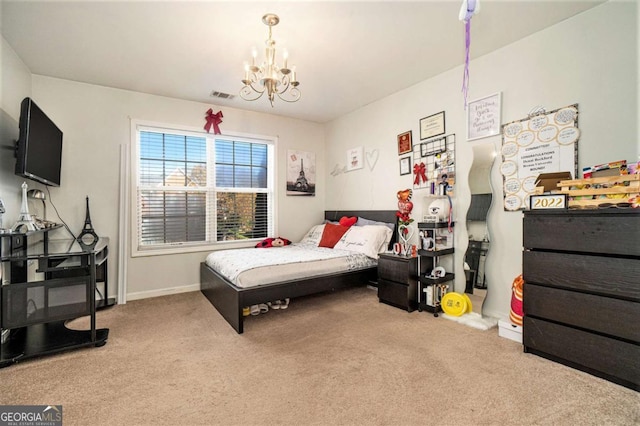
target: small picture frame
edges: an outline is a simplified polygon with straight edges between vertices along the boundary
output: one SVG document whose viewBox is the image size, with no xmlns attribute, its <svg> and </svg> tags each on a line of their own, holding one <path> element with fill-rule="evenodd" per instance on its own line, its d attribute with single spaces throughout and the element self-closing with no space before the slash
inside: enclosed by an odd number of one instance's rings
<svg viewBox="0 0 640 426">
<path fill-rule="evenodd" d="M 430 141 L 424 142 L 420 144 L 421 150 L 421 157 L 425 157 L 439 154 L 445 152 L 447 148 L 446 141 L 446 136 L 441 138 L 435 139 Z"/>
<path fill-rule="evenodd" d="M 347 160 L 346 167 L 346 171 L 350 171 L 364 168 L 363 155 L 363 147 L 361 146 L 359 147 L 348 149 L 346 154 Z"/>
<path fill-rule="evenodd" d="M 567 194 L 542 194 L 540 195 L 531 195 L 529 205 L 531 210 L 566 210 L 568 207 Z"/>
<path fill-rule="evenodd" d="M 413 147 L 412 140 L 412 130 L 402 133 L 397 136 L 398 151 L 398 155 L 406 154 L 407 153 L 412 152 Z"/>
<path fill-rule="evenodd" d="M 406 156 L 408 157 L 404 157 L 399 160 L 400 171 L 400 175 L 406 175 L 411 173 L 411 156 Z"/>
<path fill-rule="evenodd" d="M 445 134 L 445 111 L 440 112 L 420 119 L 420 140 L 424 140 L 433 137 Z"/>
</svg>

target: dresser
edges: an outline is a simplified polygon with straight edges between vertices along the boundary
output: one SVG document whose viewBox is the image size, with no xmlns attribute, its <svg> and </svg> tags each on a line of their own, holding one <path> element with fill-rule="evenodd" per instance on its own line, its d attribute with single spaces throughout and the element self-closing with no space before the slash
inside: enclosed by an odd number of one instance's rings
<svg viewBox="0 0 640 426">
<path fill-rule="evenodd" d="M 524 213 L 523 234 L 524 249 L 523 254 L 524 302 L 523 343 L 525 352 L 542 356 L 636 390 L 640 390 L 640 212 L 636 209 L 611 209 L 555 211 L 528 211 Z"/>
<path fill-rule="evenodd" d="M 411 312 L 418 307 L 418 257 L 410 257 L 385 253 L 379 255 L 378 266 L 378 295 L 379 301 Z M 426 265 L 423 261 L 421 265 L 422 275 L 425 271 Z"/>
</svg>

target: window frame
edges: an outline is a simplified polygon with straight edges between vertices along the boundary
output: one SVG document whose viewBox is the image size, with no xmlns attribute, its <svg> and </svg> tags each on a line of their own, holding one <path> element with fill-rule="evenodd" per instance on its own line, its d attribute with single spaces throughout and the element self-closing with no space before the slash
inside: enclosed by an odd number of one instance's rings
<svg viewBox="0 0 640 426">
<path fill-rule="evenodd" d="M 191 242 L 171 243 L 149 246 L 141 246 L 139 242 L 138 191 L 140 148 L 139 132 L 148 131 L 159 133 L 169 133 L 174 132 L 183 135 L 206 138 L 207 150 L 215 149 L 215 139 L 231 140 L 235 142 L 263 143 L 267 145 L 267 195 L 272 200 L 270 213 L 271 221 L 268 225 L 268 236 L 277 234 L 277 206 L 278 194 L 276 182 L 277 172 L 277 137 L 226 131 L 218 135 L 205 132 L 198 128 L 163 123 L 132 119 L 131 123 L 130 164 L 129 171 L 130 229 L 131 257 L 138 257 L 213 251 L 232 248 L 253 247 L 257 241 L 261 242 L 262 238 L 257 238 L 238 240 L 215 241 L 216 230 L 208 224 L 215 223 L 215 218 L 211 222 L 210 215 L 216 215 L 216 200 L 207 203 L 207 242 Z M 215 181 L 215 153 L 207 156 L 207 167 L 208 183 L 207 188 L 212 187 L 214 195 L 218 190 L 229 192 L 255 192 L 242 188 L 216 187 L 211 180 Z"/>
</svg>

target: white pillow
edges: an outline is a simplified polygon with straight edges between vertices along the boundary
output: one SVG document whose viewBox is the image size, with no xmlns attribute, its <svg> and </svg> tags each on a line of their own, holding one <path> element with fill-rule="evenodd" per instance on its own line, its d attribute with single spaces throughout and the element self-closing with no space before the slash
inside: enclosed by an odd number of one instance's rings
<svg viewBox="0 0 640 426">
<path fill-rule="evenodd" d="M 380 252 L 385 251 L 386 245 L 391 237 L 392 231 L 386 226 L 367 225 L 363 226 L 352 226 L 343 236 L 333 248 L 352 251 L 362 253 L 371 258 L 377 259 Z"/>
<path fill-rule="evenodd" d="M 299 244 L 309 244 L 313 245 L 318 246 L 323 234 L 324 228 L 324 224 L 316 225 L 312 227 L 302 239 Z"/>
</svg>

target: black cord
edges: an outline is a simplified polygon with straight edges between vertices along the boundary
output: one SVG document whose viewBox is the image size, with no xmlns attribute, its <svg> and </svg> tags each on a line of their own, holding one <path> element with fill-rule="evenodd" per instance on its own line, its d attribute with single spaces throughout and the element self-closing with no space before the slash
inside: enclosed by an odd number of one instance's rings
<svg viewBox="0 0 640 426">
<path fill-rule="evenodd" d="M 71 235 L 75 241 L 77 239 L 64 220 L 61 218 L 59 213 L 54 203 L 53 203 L 49 188 L 49 186 L 46 186 L 48 197 L 48 198 L 56 213 L 58 218 L 63 224 L 64 226 Z"/>
</svg>

